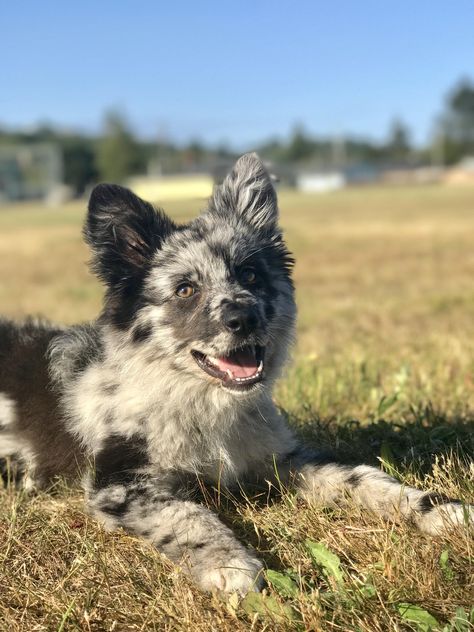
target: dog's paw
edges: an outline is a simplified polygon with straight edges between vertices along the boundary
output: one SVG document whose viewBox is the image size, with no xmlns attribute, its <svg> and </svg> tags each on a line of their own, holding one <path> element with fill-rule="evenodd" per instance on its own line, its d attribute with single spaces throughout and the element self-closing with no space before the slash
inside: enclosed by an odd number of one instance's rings
<svg viewBox="0 0 474 632">
<path fill-rule="evenodd" d="M 419 519 L 419 526 L 422 531 L 431 535 L 441 535 L 449 532 L 455 529 L 466 528 L 474 528 L 474 505 L 464 505 L 459 502 L 447 502 L 433 507 Z"/>
<path fill-rule="evenodd" d="M 209 560 L 206 568 L 194 569 L 194 574 L 198 583 L 202 589 L 209 591 L 217 590 L 229 593 L 237 593 L 242 596 L 251 591 L 260 591 L 263 587 L 264 582 L 263 575 L 263 566 L 260 560 L 250 554 L 240 554 L 216 565 Z"/>
</svg>

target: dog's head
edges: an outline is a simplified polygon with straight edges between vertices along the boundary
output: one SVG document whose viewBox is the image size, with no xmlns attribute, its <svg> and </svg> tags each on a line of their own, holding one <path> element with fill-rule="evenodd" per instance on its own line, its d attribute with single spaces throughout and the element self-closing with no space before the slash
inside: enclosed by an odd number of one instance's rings
<svg viewBox="0 0 474 632">
<path fill-rule="evenodd" d="M 293 261 L 283 241 L 279 226 L 276 194 L 268 174 L 256 154 L 247 154 L 240 158 L 221 186 L 216 188 L 205 212 L 189 224 L 180 226 L 126 189 L 113 185 L 98 185 L 92 193 L 84 233 L 93 253 L 93 268 L 107 286 L 103 320 L 151 358 L 167 362 L 167 366 L 201 385 L 205 383 L 236 393 L 251 393 L 272 382 L 279 373 L 293 335 L 295 312 L 291 274 Z"/>
</svg>

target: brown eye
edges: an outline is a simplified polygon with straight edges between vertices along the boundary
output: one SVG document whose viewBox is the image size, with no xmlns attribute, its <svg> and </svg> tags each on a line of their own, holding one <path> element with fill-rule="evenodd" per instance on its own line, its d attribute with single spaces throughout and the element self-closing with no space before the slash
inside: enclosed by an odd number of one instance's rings
<svg viewBox="0 0 474 632">
<path fill-rule="evenodd" d="M 178 286 L 175 293 L 178 297 L 183 298 L 189 298 L 194 295 L 195 291 L 195 288 L 191 285 L 187 283 L 183 283 Z"/>
<path fill-rule="evenodd" d="M 257 276 L 255 270 L 251 268 L 244 268 L 241 273 L 241 279 L 243 283 L 248 284 L 250 285 L 255 283 L 257 279 Z"/>
</svg>

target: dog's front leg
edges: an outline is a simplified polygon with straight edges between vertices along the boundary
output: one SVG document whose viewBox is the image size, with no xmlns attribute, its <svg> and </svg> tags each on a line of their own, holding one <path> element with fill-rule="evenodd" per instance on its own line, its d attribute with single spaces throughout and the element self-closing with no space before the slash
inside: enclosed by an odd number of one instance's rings
<svg viewBox="0 0 474 632">
<path fill-rule="evenodd" d="M 413 523 L 422 531 L 429 534 L 438 534 L 467 523 L 474 527 L 474 505 L 464 505 L 441 494 L 421 491 L 401 484 L 395 479 L 377 468 L 365 465 L 351 466 L 343 465 L 334 460 L 322 458 L 310 450 L 300 447 L 281 460 L 282 471 L 287 472 L 295 482 L 300 495 L 309 502 L 330 506 L 338 506 L 349 500 L 368 510 L 394 521 L 404 520 Z"/>
<path fill-rule="evenodd" d="M 215 589 L 243 594 L 251 590 L 259 590 L 263 584 L 262 565 L 251 550 L 244 547 L 214 513 L 202 505 L 179 497 L 176 484 L 155 477 L 137 476 L 128 478 L 119 473 L 116 477 L 109 477 L 105 484 L 101 485 L 94 481 L 88 494 L 89 507 L 94 515 L 100 519 L 110 528 L 121 527 L 130 532 L 150 540 L 159 551 L 172 561 L 182 566 L 194 579 L 200 587 L 206 590 Z"/>
</svg>

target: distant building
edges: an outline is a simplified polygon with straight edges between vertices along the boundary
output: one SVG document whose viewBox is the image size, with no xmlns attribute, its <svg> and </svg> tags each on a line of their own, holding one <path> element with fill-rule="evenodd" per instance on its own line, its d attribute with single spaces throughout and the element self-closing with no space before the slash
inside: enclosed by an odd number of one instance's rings
<svg viewBox="0 0 474 632">
<path fill-rule="evenodd" d="M 295 182 L 297 189 L 303 192 L 315 192 L 319 193 L 335 191 L 341 189 L 346 186 L 346 177 L 342 171 L 337 171 L 319 172 L 315 171 L 313 172 L 303 172 L 296 175 Z"/>
<path fill-rule="evenodd" d="M 335 191 L 339 190 L 347 186 L 371 184 L 377 182 L 380 176 L 380 170 L 364 163 L 359 163 L 336 168 L 307 168 L 303 171 L 296 172 L 294 182 L 297 189 L 304 192 L 316 192 L 321 193 Z"/>
<path fill-rule="evenodd" d="M 393 185 L 420 185 L 433 184 L 439 182 L 443 174 L 443 169 L 436 166 L 416 166 L 418 167 L 395 168 L 383 169 L 380 180 L 382 184 Z"/>
<path fill-rule="evenodd" d="M 468 156 L 463 159 L 458 164 L 451 168 L 447 169 L 443 177 L 443 182 L 446 184 L 474 184 L 474 156 Z"/>
<path fill-rule="evenodd" d="M 211 195 L 214 184 L 214 179 L 212 175 L 208 174 L 196 174 L 191 174 L 166 175 L 162 176 L 137 176 L 129 179 L 127 183 L 130 188 L 138 195 L 143 198 L 154 202 L 159 202 L 180 199 L 206 199 Z"/>
<path fill-rule="evenodd" d="M 61 186 L 63 171 L 63 165 L 61 151 L 56 145 L 48 143 L 36 143 L 38 144 L 0 146 L 0 201 L 13 201 L 33 199 L 46 199 L 50 196 Z"/>
</svg>

